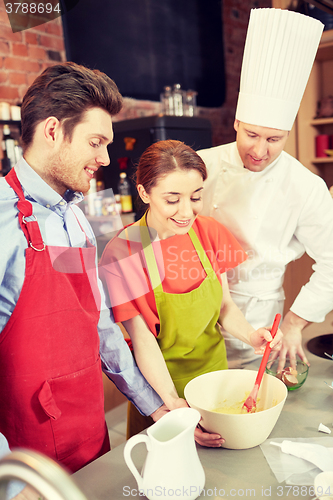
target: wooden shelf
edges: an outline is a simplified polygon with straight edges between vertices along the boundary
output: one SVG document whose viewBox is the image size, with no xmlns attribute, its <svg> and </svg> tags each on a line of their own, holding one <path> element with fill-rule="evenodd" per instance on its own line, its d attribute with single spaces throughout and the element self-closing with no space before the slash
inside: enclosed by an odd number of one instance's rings
<svg viewBox="0 0 333 500">
<path fill-rule="evenodd" d="M 316 115 L 318 103 L 333 94 L 333 30 L 327 30 L 323 32 L 321 40 L 311 73 L 310 77 L 305 90 L 299 110 L 295 126 L 295 143 L 294 147 L 297 159 L 306 167 L 323 178 L 329 187 L 332 185 L 333 163 L 333 157 L 316 157 L 316 135 L 323 134 L 333 135 L 333 116 L 322 118 L 314 118 Z"/>
<path fill-rule="evenodd" d="M 0 127 L 1 127 L 5 125 L 9 125 L 10 127 L 14 127 L 14 129 L 18 130 L 20 136 L 21 132 L 21 121 L 11 120 L 0 120 Z"/>
<path fill-rule="evenodd" d="M 321 157 L 317 158 L 314 158 L 312 161 L 312 163 L 317 164 L 329 163 L 333 163 L 333 157 Z"/>
<path fill-rule="evenodd" d="M 333 30 L 328 30 L 323 32 L 320 44 L 316 58 L 317 61 L 322 61 L 329 60 L 333 58 Z"/>
<path fill-rule="evenodd" d="M 315 126 L 320 126 L 333 124 L 333 117 L 328 117 L 330 118 L 319 118 L 313 119 L 310 123 L 311 125 L 317 127 Z"/>
<path fill-rule="evenodd" d="M 0 120 L 0 125 L 9 124 L 10 126 L 10 124 L 14 125 L 21 126 L 21 121 L 19 120 L 20 121 L 12 120 Z"/>
</svg>

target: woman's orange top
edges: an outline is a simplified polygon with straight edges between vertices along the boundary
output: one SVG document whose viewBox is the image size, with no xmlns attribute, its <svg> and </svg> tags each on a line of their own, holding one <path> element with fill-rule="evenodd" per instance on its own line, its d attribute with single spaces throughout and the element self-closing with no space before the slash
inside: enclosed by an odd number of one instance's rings
<svg viewBox="0 0 333 500">
<path fill-rule="evenodd" d="M 128 241 L 124 236 L 124 232 L 120 233 L 107 244 L 100 261 L 99 272 L 116 322 L 122 322 L 141 314 L 147 323 L 152 333 L 157 337 L 159 330 L 159 322 L 154 295 L 149 280 L 142 244 L 138 237 L 139 229 L 135 226 L 135 238 L 130 238 L 134 228 L 132 224 L 128 228 Z M 189 234 L 173 236 L 163 240 L 154 241 L 153 246 L 164 292 L 171 293 L 186 293 L 198 287 L 206 276 L 189 236 Z M 208 257 L 219 280 L 221 274 L 237 266 L 246 259 L 247 255 L 235 238 L 225 227 L 211 217 L 198 216 L 192 226 L 200 241 Z"/>
</svg>

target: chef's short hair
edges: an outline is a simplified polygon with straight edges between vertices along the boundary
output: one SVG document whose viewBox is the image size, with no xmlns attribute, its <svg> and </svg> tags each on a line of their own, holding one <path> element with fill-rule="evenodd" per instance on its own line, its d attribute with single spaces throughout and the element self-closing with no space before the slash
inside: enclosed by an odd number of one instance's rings
<svg viewBox="0 0 333 500">
<path fill-rule="evenodd" d="M 28 89 L 23 99 L 21 111 L 22 131 L 22 144 L 24 149 L 30 146 L 33 140 L 36 127 L 39 123 L 51 116 L 56 117 L 63 125 L 65 137 L 71 140 L 75 126 L 82 121 L 85 112 L 94 107 L 102 108 L 112 116 L 118 113 L 122 107 L 122 97 L 114 81 L 105 74 L 97 70 L 92 70 L 84 66 L 71 62 L 67 62 L 48 67 L 39 75 Z"/>
</svg>

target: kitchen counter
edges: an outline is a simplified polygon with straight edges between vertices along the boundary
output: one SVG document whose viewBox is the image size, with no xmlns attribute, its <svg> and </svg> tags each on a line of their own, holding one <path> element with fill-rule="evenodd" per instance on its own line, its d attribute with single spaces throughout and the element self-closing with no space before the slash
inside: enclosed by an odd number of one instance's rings
<svg viewBox="0 0 333 500">
<path fill-rule="evenodd" d="M 198 453 L 206 474 L 205 497 L 215 498 L 282 498 L 291 499 L 297 497 L 302 500 L 314 498 L 309 486 L 297 489 L 284 483 L 278 483 L 259 446 L 246 450 L 236 450 L 204 448 L 198 445 Z M 318 424 L 322 423 L 332 429 L 333 425 L 333 391 L 323 381 L 330 383 L 333 379 L 333 361 L 317 357 L 306 350 L 311 365 L 307 381 L 299 390 L 289 393 L 281 414 L 269 438 L 299 438 L 322 437 L 328 435 L 318 432 Z M 126 465 L 123 456 L 123 444 L 74 474 L 74 479 L 90 500 L 115 500 L 139 496 L 136 482 Z M 319 325 L 313 324 L 306 328 L 303 336 L 305 345 L 310 338 L 327 333 L 333 333 L 333 313 L 330 313 L 325 322 Z M 133 460 L 139 470 L 143 464 L 146 454 L 145 444 L 138 444 L 132 452 Z M 249 368 L 257 370 L 259 363 L 255 362 Z M 203 493 L 200 498 L 204 498 Z"/>
</svg>

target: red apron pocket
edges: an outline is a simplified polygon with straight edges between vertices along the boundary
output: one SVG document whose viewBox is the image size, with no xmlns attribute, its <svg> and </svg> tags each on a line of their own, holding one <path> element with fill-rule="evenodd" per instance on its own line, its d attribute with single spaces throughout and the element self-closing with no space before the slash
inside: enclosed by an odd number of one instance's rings
<svg viewBox="0 0 333 500">
<path fill-rule="evenodd" d="M 58 407 L 53 397 L 51 389 L 48 381 L 45 381 L 38 396 L 39 401 L 46 415 L 55 420 L 61 416 L 61 412 Z"/>
<path fill-rule="evenodd" d="M 51 411 L 57 407 L 61 415 L 55 419 L 51 412 L 50 421 L 52 427 L 56 452 L 58 460 L 64 460 L 80 447 L 81 449 L 79 455 L 84 464 L 85 457 L 90 458 L 98 454 L 104 442 L 106 430 L 104 411 L 104 398 L 100 358 L 94 365 L 74 373 L 48 380 L 52 401 Z M 42 405 L 45 411 L 45 405 Z"/>
</svg>

